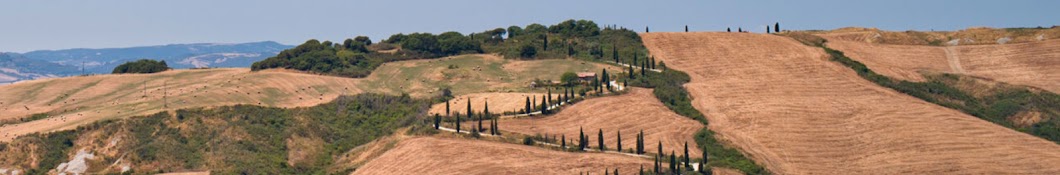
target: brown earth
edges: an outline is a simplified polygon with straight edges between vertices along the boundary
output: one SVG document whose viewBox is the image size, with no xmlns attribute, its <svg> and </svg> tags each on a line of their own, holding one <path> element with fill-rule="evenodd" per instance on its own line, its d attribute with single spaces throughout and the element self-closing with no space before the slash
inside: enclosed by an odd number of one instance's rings
<svg viewBox="0 0 1060 175">
<path fill-rule="evenodd" d="M 826 44 L 831 48 L 842 51 L 849 57 L 865 64 L 871 69 L 883 75 L 903 80 L 916 81 L 925 81 L 921 72 L 946 73 L 957 73 L 997 81 L 1020 85 L 1024 85 L 1047 90 L 1056 93 L 1060 93 L 1060 40 L 1050 40 L 1017 44 L 960 46 L 950 46 L 946 47 L 874 44 L 842 40 L 823 36 L 831 40 Z"/>
<path fill-rule="evenodd" d="M 489 107 L 491 113 L 498 114 L 505 112 L 518 112 L 525 108 L 527 97 L 540 99 L 541 96 L 546 94 L 532 93 L 473 93 L 475 94 L 460 95 L 449 101 L 450 105 L 450 112 L 463 114 L 466 113 L 468 100 L 469 98 L 471 101 L 472 111 L 479 113 L 485 109 L 486 101 L 488 98 Z M 430 115 L 438 114 L 442 116 L 446 116 L 445 107 L 445 103 L 440 103 L 432 105 L 432 106 L 428 113 Z"/>
<path fill-rule="evenodd" d="M 306 107 L 328 102 L 340 95 L 352 95 L 362 92 L 355 86 L 359 80 L 355 79 L 307 74 L 283 70 L 270 70 L 254 72 L 244 68 L 227 68 L 223 69 L 175 70 L 149 74 L 102 75 L 35 80 L 0 86 L 0 120 L 16 120 L 38 113 L 47 113 L 52 117 L 23 123 L 0 126 L 0 141 L 6 142 L 17 136 L 30 133 L 72 129 L 78 126 L 101 120 L 143 115 L 185 108 L 226 106 L 244 104 L 278 107 Z"/>
<path fill-rule="evenodd" d="M 679 115 L 673 112 L 656 99 L 651 89 L 631 88 L 627 94 L 589 99 L 564 108 L 558 113 L 552 116 L 501 120 L 498 125 L 502 131 L 515 132 L 528 135 L 547 134 L 551 137 L 561 138 L 564 134 L 569 141 L 577 142 L 579 128 L 583 128 L 591 147 L 597 147 L 598 134 L 602 128 L 607 149 L 617 149 L 617 132 L 621 131 L 624 151 L 635 148 L 636 136 L 643 129 L 645 136 L 645 151 L 651 153 L 657 153 L 659 142 L 663 144 L 664 151 L 667 155 L 672 151 L 683 154 L 684 144 L 688 142 L 690 157 L 699 158 L 702 154 L 694 140 L 695 133 L 704 127 L 699 122 Z"/>
<path fill-rule="evenodd" d="M 601 175 L 605 169 L 612 171 L 617 167 L 621 173 L 636 173 L 643 165 L 646 169 L 652 167 L 652 160 L 623 155 L 599 153 L 580 153 L 564 152 L 529 146 L 486 141 L 448 138 L 420 137 L 402 141 L 394 148 L 356 170 L 351 174 L 430 174 L 434 175 L 451 174 L 574 174 L 588 172 Z"/>
<path fill-rule="evenodd" d="M 851 69 L 829 60 L 823 50 L 804 45 L 790 38 L 780 36 L 743 33 L 655 33 L 642 34 L 645 44 L 654 56 L 674 69 L 688 71 L 693 81 L 685 85 L 694 99 L 693 106 L 706 114 L 717 137 L 738 147 L 758 163 L 778 174 L 1059 174 L 1060 169 L 1060 145 L 990 123 L 954 110 L 934 105 L 874 84 L 857 76 Z"/>
</svg>

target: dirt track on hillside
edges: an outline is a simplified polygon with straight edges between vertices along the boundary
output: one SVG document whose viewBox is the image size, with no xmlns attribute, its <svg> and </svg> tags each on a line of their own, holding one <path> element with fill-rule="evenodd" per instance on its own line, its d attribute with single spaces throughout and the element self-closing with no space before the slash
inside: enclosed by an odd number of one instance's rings
<svg viewBox="0 0 1060 175">
<path fill-rule="evenodd" d="M 645 134 L 645 151 L 652 153 L 657 153 L 659 141 L 662 141 L 664 151 L 668 154 L 673 151 L 683 154 L 684 142 L 688 142 L 691 157 L 696 158 L 701 157 L 702 153 L 693 139 L 695 133 L 704 127 L 699 122 L 679 115 L 671 111 L 655 98 L 651 89 L 631 88 L 627 94 L 589 99 L 564 108 L 557 114 L 540 118 L 524 118 L 500 121 L 499 126 L 502 131 L 516 132 L 529 135 L 544 134 L 559 138 L 563 135 L 569 140 L 576 142 L 580 127 L 584 128 L 585 134 L 589 136 L 590 147 L 597 147 L 599 129 L 603 129 L 605 144 L 608 149 L 617 149 L 617 131 L 621 130 L 624 151 L 635 147 L 636 135 L 639 131 L 643 130 Z"/>
<path fill-rule="evenodd" d="M 244 68 L 226 68 L 222 69 L 188 70 L 176 70 L 150 74 L 102 75 L 36 80 L 9 85 L 0 86 L 0 114 L 0 120 L 9 120 L 27 117 L 32 114 L 45 113 L 53 114 L 49 118 L 18 124 L 0 127 L 0 141 L 8 141 L 16 136 L 31 133 L 70 129 L 100 120 L 145 115 L 166 111 L 188 108 L 226 106 L 242 104 L 281 107 L 306 107 L 328 102 L 342 94 L 353 95 L 362 92 L 354 86 L 360 80 L 347 78 L 307 74 L 283 70 L 272 70 L 253 72 Z"/>
<path fill-rule="evenodd" d="M 751 155 L 752 159 L 779 174 L 1060 174 L 1060 148 L 1057 144 L 1003 127 L 878 86 L 859 77 L 850 69 L 829 60 L 823 50 L 803 45 L 792 39 L 780 36 L 744 33 L 649 33 L 641 35 L 653 55 L 671 68 L 686 71 L 693 79 L 686 86 L 694 98 L 693 106 L 706 114 L 718 136 Z M 972 64 L 964 64 L 969 70 Z"/>
<path fill-rule="evenodd" d="M 453 174 L 574 174 L 588 172 L 601 175 L 606 168 L 613 172 L 616 167 L 622 174 L 631 174 L 637 172 L 642 165 L 647 169 L 652 168 L 651 160 L 621 155 L 597 153 L 574 153 L 549 150 L 543 148 L 512 144 L 486 141 L 446 138 L 422 137 L 401 141 L 396 147 L 354 171 L 353 174 L 430 174 L 434 175 Z"/>
<path fill-rule="evenodd" d="M 849 57 L 865 64 L 871 69 L 883 75 L 903 80 L 916 81 L 921 81 L 925 80 L 918 71 L 924 71 L 938 73 L 956 73 L 1003 82 L 1040 88 L 1056 93 L 1060 93 L 1060 40 L 1050 40 L 1016 44 L 993 45 L 953 46 L 943 47 L 911 45 L 898 45 L 874 44 L 845 40 L 823 36 L 829 39 L 828 46 L 843 52 Z"/>
</svg>

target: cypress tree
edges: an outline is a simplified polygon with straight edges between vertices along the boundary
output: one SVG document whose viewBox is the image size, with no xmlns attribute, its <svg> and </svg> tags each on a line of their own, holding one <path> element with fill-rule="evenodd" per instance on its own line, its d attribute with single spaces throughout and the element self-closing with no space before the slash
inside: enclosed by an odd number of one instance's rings
<svg viewBox="0 0 1060 175">
<path fill-rule="evenodd" d="M 439 114 L 435 114 L 434 121 L 434 126 L 436 130 L 439 129 L 440 125 L 441 118 Z"/>
<path fill-rule="evenodd" d="M 605 148 L 604 141 L 602 131 L 602 129 L 600 129 L 598 133 L 598 137 L 599 149 L 601 151 L 605 151 L 606 147 Z"/>
<path fill-rule="evenodd" d="M 705 147 L 701 150 L 703 150 L 703 153 L 702 158 L 700 164 L 700 172 L 704 174 L 707 174 L 708 171 L 705 169 L 709 168 L 706 165 L 708 161 L 708 154 Z"/>
<path fill-rule="evenodd" d="M 490 115 L 488 109 L 488 101 L 483 104 L 485 104 L 484 108 L 484 112 L 478 118 L 479 128 L 478 128 L 480 131 L 483 130 L 482 125 L 482 120 L 486 118 Z"/>
<path fill-rule="evenodd" d="M 688 25 L 685 25 L 685 32 L 689 32 L 689 30 Z"/>
<path fill-rule="evenodd" d="M 637 56 L 636 52 L 634 52 L 632 61 L 628 63 L 631 65 L 636 64 L 634 63 L 639 63 L 638 60 L 638 54 Z"/>
<path fill-rule="evenodd" d="M 677 160 L 674 151 L 672 151 L 670 157 L 670 168 L 671 172 L 675 173 L 678 172 L 677 167 Z"/>
<path fill-rule="evenodd" d="M 448 118 L 451 115 L 450 110 L 450 105 L 449 100 L 447 100 L 445 101 L 446 105 L 446 112 Z"/>
<path fill-rule="evenodd" d="M 779 24 L 779 22 L 777 22 L 776 24 L 775 22 L 774 31 L 777 33 L 781 32 Z"/>
<path fill-rule="evenodd" d="M 646 75 L 647 60 L 644 60 L 646 61 L 642 63 L 641 66 L 641 75 L 644 76 Z"/>
<path fill-rule="evenodd" d="M 469 120 L 473 118 L 473 113 L 472 108 L 470 102 L 471 102 L 470 98 L 467 98 L 468 102 L 467 103 L 467 113 L 466 113 Z"/>
<path fill-rule="evenodd" d="M 579 130 L 579 146 L 578 144 L 579 150 L 584 150 L 586 146 L 586 144 L 584 132 L 582 127 L 580 127 Z"/>
<path fill-rule="evenodd" d="M 458 113 L 456 116 L 455 114 L 456 122 L 455 120 L 456 128 L 457 133 L 460 133 L 461 128 L 460 123 L 461 123 L 461 119 Z"/>
<path fill-rule="evenodd" d="M 619 58 L 617 48 L 617 44 L 613 44 L 613 58 L 616 63 L 619 63 Z"/>
<path fill-rule="evenodd" d="M 495 118 L 494 121 L 494 128 L 496 129 L 495 134 L 496 135 L 501 135 L 501 133 L 499 129 L 499 119 Z"/>
<path fill-rule="evenodd" d="M 638 135 L 637 134 L 636 152 L 638 154 L 644 154 L 644 144 L 643 135 L 643 131 L 642 129 Z"/>
<path fill-rule="evenodd" d="M 542 99 L 543 104 L 541 106 L 541 110 L 542 114 L 549 114 L 548 107 L 549 104 L 547 100 L 546 99 L 546 95 L 545 97 L 543 94 Z"/>
<path fill-rule="evenodd" d="M 561 136 L 561 148 L 566 149 L 566 143 L 565 134 Z"/>
<path fill-rule="evenodd" d="M 691 168 L 690 159 L 689 151 L 688 149 L 688 145 L 687 140 L 684 145 L 684 164 L 686 168 Z"/>
<path fill-rule="evenodd" d="M 621 138 L 621 134 L 620 130 L 618 131 L 617 132 L 617 148 L 616 148 L 620 153 L 622 150 L 622 145 L 621 143 L 622 139 Z"/>
<path fill-rule="evenodd" d="M 525 114 L 529 115 L 531 112 L 532 111 L 531 106 L 530 99 L 528 95 L 526 98 L 525 110 Z"/>
<path fill-rule="evenodd" d="M 650 32 L 648 27 L 646 25 L 645 29 L 645 33 L 649 33 Z"/>
<path fill-rule="evenodd" d="M 665 156 L 664 152 L 663 151 L 663 144 L 662 146 L 661 141 L 659 141 L 658 150 L 658 154 L 661 156 Z"/>
<path fill-rule="evenodd" d="M 651 69 L 656 69 L 656 62 L 654 56 L 651 56 L 651 61 L 650 65 Z"/>
<path fill-rule="evenodd" d="M 767 34 L 771 33 L 770 25 L 769 27 L 767 24 L 766 28 L 766 32 Z"/>
<path fill-rule="evenodd" d="M 744 32 L 742 31 L 742 27 L 738 27 L 738 32 L 742 32 L 740 33 Z"/>
<path fill-rule="evenodd" d="M 643 175 L 644 174 L 644 170 L 643 165 L 640 165 L 639 174 L 639 175 Z"/>
<path fill-rule="evenodd" d="M 551 90 L 552 88 L 551 87 L 546 89 L 548 89 L 547 95 L 547 99 L 548 103 L 551 103 L 552 101 Z"/>
<path fill-rule="evenodd" d="M 616 169 L 615 169 L 613 174 L 615 175 L 619 175 L 619 172 L 617 167 Z"/>
<path fill-rule="evenodd" d="M 602 83 L 606 84 L 606 86 L 609 91 L 613 89 L 612 88 L 610 82 L 609 74 L 606 72 L 606 68 L 604 69 L 603 70 L 603 81 Z"/>
<path fill-rule="evenodd" d="M 544 35 L 543 36 L 543 42 L 544 40 L 543 46 L 543 50 L 547 51 L 548 49 L 548 35 L 546 34 Z"/>
<path fill-rule="evenodd" d="M 727 28 L 726 30 L 727 32 L 731 32 L 731 28 Z"/>
</svg>

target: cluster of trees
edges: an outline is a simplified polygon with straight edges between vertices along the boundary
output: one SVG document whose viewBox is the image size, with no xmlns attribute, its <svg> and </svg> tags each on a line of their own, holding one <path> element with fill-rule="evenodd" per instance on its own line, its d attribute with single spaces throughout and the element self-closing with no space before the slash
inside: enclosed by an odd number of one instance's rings
<svg viewBox="0 0 1060 175">
<path fill-rule="evenodd" d="M 466 117 L 470 120 L 476 120 L 478 125 L 470 129 L 471 134 L 476 136 L 481 132 L 488 131 L 484 126 L 483 121 L 488 120 L 489 122 L 488 130 L 490 135 L 501 135 L 499 128 L 499 118 L 488 110 L 488 102 L 485 102 L 485 106 L 482 113 L 476 115 L 472 109 L 470 97 L 468 100 Z M 459 113 L 453 114 L 450 109 L 450 102 L 445 99 L 446 108 L 445 106 L 446 115 L 450 116 L 456 131 L 458 133 L 462 132 L 461 123 L 464 121 Z M 437 113 L 434 117 L 433 124 L 435 129 L 439 129 L 444 119 Z"/>
<path fill-rule="evenodd" d="M 473 40 L 474 34 L 466 36 L 458 32 L 451 31 L 436 35 L 429 33 L 396 34 L 391 36 L 383 42 L 400 45 L 403 50 L 413 51 L 429 55 L 428 57 L 438 57 L 461 54 L 468 53 L 482 53 L 484 49 L 480 48 L 483 42 Z M 503 32 L 489 37 L 494 39 L 503 35 Z"/>
<path fill-rule="evenodd" d="M 153 73 L 165 71 L 170 69 L 167 64 L 164 60 L 160 61 L 153 60 L 147 59 L 141 59 L 139 60 L 125 63 L 118 66 L 114 68 L 112 72 L 113 74 L 134 73 Z"/>
<path fill-rule="evenodd" d="M 383 63 L 385 57 L 371 57 L 370 52 L 366 47 L 372 43 L 368 38 L 362 36 L 355 39 L 348 39 L 341 44 L 338 44 L 327 41 L 321 42 L 317 40 L 309 40 L 302 44 L 293 48 L 282 51 L 277 55 L 258 62 L 253 63 L 251 67 L 253 71 L 274 68 L 279 68 L 292 69 L 317 73 L 351 77 L 362 77 L 366 76 L 376 67 Z"/>
</svg>

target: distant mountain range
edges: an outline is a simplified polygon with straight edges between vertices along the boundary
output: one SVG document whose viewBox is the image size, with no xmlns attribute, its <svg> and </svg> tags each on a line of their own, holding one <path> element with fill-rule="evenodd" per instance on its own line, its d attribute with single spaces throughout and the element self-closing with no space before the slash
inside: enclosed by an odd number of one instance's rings
<svg viewBox="0 0 1060 175">
<path fill-rule="evenodd" d="M 49 50 L 34 51 L 20 54 L 16 53 L 0 53 L 0 84 L 32 79 L 78 75 L 82 74 L 82 65 L 86 74 L 103 74 L 110 73 L 116 66 L 126 62 L 141 59 L 165 60 L 170 67 L 177 68 L 222 67 L 249 67 L 252 63 L 275 55 L 283 50 L 293 47 L 270 41 L 260 42 L 229 44 L 215 44 L 209 43 L 187 44 L 171 44 L 167 45 L 121 48 Z"/>
</svg>

